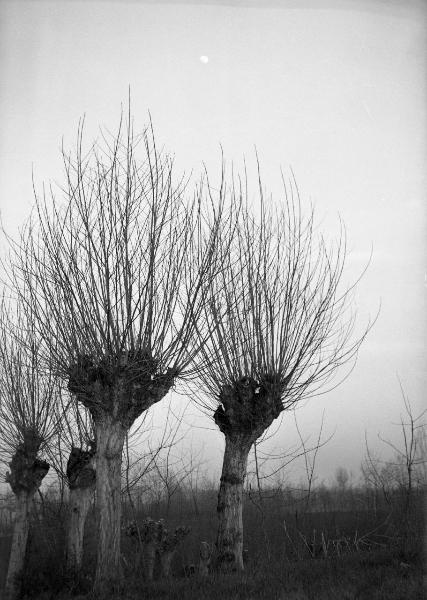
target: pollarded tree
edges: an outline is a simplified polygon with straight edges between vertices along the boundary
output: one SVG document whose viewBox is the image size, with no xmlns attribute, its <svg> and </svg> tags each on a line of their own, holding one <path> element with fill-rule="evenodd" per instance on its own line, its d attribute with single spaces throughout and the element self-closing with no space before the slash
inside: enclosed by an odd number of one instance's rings
<svg viewBox="0 0 427 600">
<path fill-rule="evenodd" d="M 340 290 L 346 251 L 343 230 L 337 243 L 329 246 L 315 230 L 313 210 L 304 218 L 295 182 L 291 181 L 285 188 L 285 197 L 281 205 L 266 207 L 260 182 L 259 187 L 260 200 L 259 215 L 254 218 L 247 209 L 241 210 L 232 245 L 222 257 L 223 270 L 209 281 L 205 296 L 203 328 L 208 323 L 209 334 L 199 356 L 201 367 L 200 374 L 205 394 L 204 407 L 213 412 L 215 422 L 225 438 L 225 449 L 217 508 L 219 523 L 216 545 L 218 567 L 243 569 L 243 534 L 242 511 L 243 487 L 249 453 L 254 443 L 284 411 L 289 409 L 302 399 L 320 393 L 322 388 L 331 389 L 333 375 L 341 365 L 352 364 L 366 331 L 353 341 L 354 313 L 350 311 L 351 288 Z M 233 182 L 228 191 L 223 185 L 220 195 L 230 195 L 232 204 L 247 196 L 247 190 Z M 199 327 L 200 336 L 206 339 L 206 331 Z"/>
<path fill-rule="evenodd" d="M 49 449 L 49 461 L 61 480 L 61 486 L 65 483 L 68 488 L 68 517 L 66 539 L 66 566 L 69 576 L 74 577 L 78 576 L 82 566 L 83 554 L 83 543 L 86 518 L 95 493 L 96 473 L 95 467 L 96 453 L 96 440 L 93 420 L 89 412 L 83 405 L 71 401 L 68 394 L 64 394 L 58 406 L 61 418 L 60 423 L 61 425 Z"/>
<path fill-rule="evenodd" d="M 54 363 L 56 372 L 67 381 L 69 392 L 90 411 L 95 424 L 97 448 L 96 457 L 96 495 L 99 514 L 99 534 L 95 588 L 100 590 L 120 576 L 120 483 L 122 451 L 126 433 L 138 416 L 167 394 L 177 378 L 190 374 L 197 346 L 194 342 L 195 323 L 202 319 L 206 283 L 219 268 L 217 248 L 219 239 L 228 240 L 223 230 L 232 226 L 232 219 L 223 219 L 223 207 L 201 207 L 198 191 L 186 199 L 186 179 L 175 179 L 172 158 L 156 147 L 152 127 L 136 136 L 129 116 L 114 135 L 103 134 L 85 154 L 80 127 L 75 151 L 63 154 L 66 178 L 61 200 L 57 200 L 53 191 L 36 199 L 36 212 L 13 249 L 13 276 L 23 304 L 31 308 L 46 357 Z"/>
<path fill-rule="evenodd" d="M 44 370 L 45 365 L 41 365 L 38 340 L 30 319 L 3 301 L 0 316 L 0 455 L 3 462 L 7 463 L 9 470 L 6 474 L 6 478 L 16 498 L 16 508 L 11 550 L 5 588 L 5 599 L 13 600 L 20 595 L 20 582 L 19 577 L 23 569 L 29 529 L 29 516 L 33 499 L 49 469 L 49 465 L 42 457 L 58 426 L 56 406 L 60 396 L 58 383 L 53 374 Z"/>
</svg>

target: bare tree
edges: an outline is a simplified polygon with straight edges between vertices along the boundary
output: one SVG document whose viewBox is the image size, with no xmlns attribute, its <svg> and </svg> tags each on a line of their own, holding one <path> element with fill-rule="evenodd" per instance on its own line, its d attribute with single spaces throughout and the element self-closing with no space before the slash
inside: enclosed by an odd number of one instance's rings
<svg viewBox="0 0 427 600">
<path fill-rule="evenodd" d="M 288 410 L 302 399 L 316 394 L 337 384 L 333 377 L 339 366 L 346 364 L 352 367 L 359 347 L 367 331 L 352 341 L 355 315 L 350 309 L 352 286 L 341 290 L 346 252 L 345 232 L 343 228 L 337 243 L 329 245 L 315 230 L 313 210 L 303 217 L 298 191 L 294 180 L 284 184 L 285 198 L 280 206 L 267 208 L 259 178 L 260 213 L 255 219 L 247 209 L 241 209 L 232 247 L 220 257 L 224 269 L 207 282 L 204 325 L 208 324 L 208 336 L 203 328 L 198 329 L 201 338 L 207 338 L 201 353 L 201 378 L 207 398 L 201 398 L 204 407 L 213 412 L 215 422 L 225 438 L 225 449 L 218 501 L 217 563 L 227 568 L 243 569 L 243 539 L 242 506 L 243 485 L 249 452 L 255 442 L 284 410 Z M 230 203 L 240 204 L 248 195 L 246 183 L 233 179 L 229 188 L 223 185 L 218 195 L 230 197 Z"/>
<path fill-rule="evenodd" d="M 36 199 L 36 211 L 13 250 L 13 276 L 23 304 L 33 311 L 45 356 L 54 363 L 55 371 L 67 382 L 69 391 L 90 411 L 95 424 L 97 448 L 96 459 L 97 484 L 96 495 L 99 514 L 99 535 L 95 589 L 100 590 L 120 576 L 120 487 L 122 451 L 127 431 L 138 416 L 166 395 L 178 377 L 190 376 L 193 368 L 192 360 L 198 349 L 194 339 L 194 324 L 202 317 L 203 293 L 218 264 L 216 251 L 219 228 L 228 226 L 220 207 L 202 207 L 197 193 L 185 200 L 186 179 L 175 180 L 172 157 L 157 148 L 151 127 L 136 136 L 129 114 L 114 135 L 105 134 L 85 152 L 83 148 L 83 127 L 79 128 L 75 150 L 70 153 L 63 152 L 66 180 L 61 193 L 63 201 L 57 200 L 52 189 Z"/>
<path fill-rule="evenodd" d="M 395 444 L 379 435 L 379 439 L 391 449 L 395 454 L 395 460 L 392 464 L 396 467 L 397 477 L 396 483 L 404 490 L 404 508 L 405 520 L 409 519 L 410 513 L 412 509 L 414 487 L 418 484 L 424 485 L 426 481 L 423 477 L 427 460 L 423 443 L 425 444 L 426 425 L 425 420 L 427 409 L 422 411 L 416 416 L 415 415 L 409 399 L 399 378 L 399 384 L 406 415 L 400 417 L 400 423 L 398 424 L 402 437 L 402 442 L 400 446 Z"/>
<path fill-rule="evenodd" d="M 37 336 L 31 325 L 31 319 L 24 318 L 20 311 L 3 301 L 0 310 L 0 447 L 1 459 L 8 464 L 10 470 L 6 474 L 6 478 L 16 498 L 16 508 L 11 551 L 6 581 L 5 596 L 6 600 L 13 600 L 20 595 L 20 576 L 23 569 L 29 529 L 29 515 L 33 499 L 49 469 L 49 465 L 42 457 L 47 445 L 55 433 L 57 426 L 55 405 L 59 397 L 59 387 L 52 373 L 43 371 L 40 361 Z"/>
<path fill-rule="evenodd" d="M 398 530 L 403 530 L 403 539 L 405 544 L 414 537 L 418 524 L 415 518 L 414 512 L 417 496 L 427 484 L 427 429 L 425 421 L 427 410 L 422 410 L 419 414 L 415 414 L 414 410 L 399 378 L 400 388 L 404 410 L 404 414 L 400 416 L 400 422 L 394 425 L 400 428 L 401 442 L 393 442 L 378 433 L 378 438 L 388 449 L 392 451 L 392 455 L 385 459 L 375 455 L 369 448 L 368 439 L 365 433 L 366 449 L 366 456 L 362 464 L 362 473 L 368 486 L 375 490 L 381 490 L 385 500 L 389 506 L 391 512 L 396 511 L 399 524 Z"/>
</svg>

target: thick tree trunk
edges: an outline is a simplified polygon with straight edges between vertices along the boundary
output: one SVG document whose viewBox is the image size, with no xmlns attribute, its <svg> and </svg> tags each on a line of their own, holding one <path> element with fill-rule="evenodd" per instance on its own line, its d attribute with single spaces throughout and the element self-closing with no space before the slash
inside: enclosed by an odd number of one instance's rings
<svg viewBox="0 0 427 600">
<path fill-rule="evenodd" d="M 29 527 L 29 512 L 34 495 L 34 491 L 30 492 L 26 491 L 21 491 L 16 496 L 16 512 L 10 556 L 5 589 L 5 600 L 15 600 L 19 595 L 20 591 L 20 587 L 19 577 L 24 566 Z"/>
<path fill-rule="evenodd" d="M 69 503 L 70 509 L 70 517 L 67 541 L 67 557 L 66 562 L 67 570 L 74 572 L 80 571 L 82 564 L 83 551 L 84 529 L 87 515 L 92 499 L 94 492 L 94 485 L 86 488 L 74 488 L 70 489 Z"/>
<path fill-rule="evenodd" d="M 97 559 L 94 590 L 99 595 L 103 595 L 121 579 L 121 561 L 120 548 L 121 526 L 121 460 L 125 436 L 135 419 L 153 404 L 160 401 L 167 393 L 172 386 L 177 373 L 176 369 L 168 368 L 164 373 L 158 371 L 159 360 L 152 355 L 149 349 L 141 348 L 137 350 L 125 350 L 100 357 L 83 354 L 77 356 L 76 362 L 70 365 L 68 387 L 69 391 L 76 395 L 77 400 L 89 409 L 94 420 L 96 432 L 96 499 L 99 518 L 99 529 Z"/>
<path fill-rule="evenodd" d="M 67 535 L 66 556 L 66 563 L 67 569 L 72 577 L 81 570 L 83 555 L 83 549 L 84 531 L 87 514 L 94 494 L 95 488 L 96 475 L 94 466 L 95 460 L 95 449 L 93 442 L 90 451 L 85 451 L 77 447 L 72 447 L 67 465 L 67 479 L 70 492 L 69 499 L 69 512 L 70 512 Z"/>
<path fill-rule="evenodd" d="M 120 538 L 121 534 L 121 462 L 126 430 L 120 422 L 115 420 L 108 414 L 103 413 L 96 423 L 97 452 L 96 457 L 96 498 L 99 521 L 99 531 L 97 565 L 94 588 L 98 592 L 103 592 L 121 578 Z"/>
<path fill-rule="evenodd" d="M 244 478 L 246 474 L 248 455 L 252 444 L 241 435 L 225 435 L 226 441 L 218 500 L 217 510 L 219 522 L 216 545 L 217 549 L 217 566 L 223 570 L 243 570 L 243 530 L 242 507 Z"/>
<path fill-rule="evenodd" d="M 6 474 L 6 479 L 16 497 L 16 512 L 12 543 L 5 589 L 5 599 L 14 600 L 20 595 L 20 584 L 19 577 L 24 566 L 29 527 L 29 514 L 33 498 L 42 481 L 49 469 L 48 463 L 36 457 L 40 444 L 40 440 L 35 430 L 29 429 L 24 431 L 24 443 L 18 445 L 9 465 L 11 471 Z"/>
</svg>

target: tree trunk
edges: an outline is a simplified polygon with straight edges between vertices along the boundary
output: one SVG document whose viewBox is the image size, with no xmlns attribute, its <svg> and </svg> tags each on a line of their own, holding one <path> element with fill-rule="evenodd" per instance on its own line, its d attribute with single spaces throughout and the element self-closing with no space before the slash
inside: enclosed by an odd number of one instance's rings
<svg viewBox="0 0 427 600">
<path fill-rule="evenodd" d="M 158 372 L 158 360 L 152 356 L 150 351 L 141 349 L 135 351 L 125 350 L 99 357 L 82 354 L 77 355 L 77 361 L 69 367 L 68 389 L 91 413 L 95 425 L 96 435 L 96 500 L 99 519 L 98 536 L 97 565 L 94 584 L 94 590 L 96 594 L 103 596 L 121 579 L 121 561 L 120 548 L 121 526 L 121 460 L 126 433 L 136 419 L 153 404 L 160 401 L 172 387 L 177 371 L 169 367 L 164 374 Z"/>
<path fill-rule="evenodd" d="M 165 578 L 169 578 L 171 574 L 171 566 L 173 557 L 175 553 L 175 549 L 171 551 L 166 551 L 160 554 L 160 558 L 161 576 Z"/>
<path fill-rule="evenodd" d="M 156 557 L 157 544 L 152 541 L 148 541 L 143 544 L 142 555 L 142 561 L 144 576 L 147 582 L 153 580 L 154 569 Z"/>
<path fill-rule="evenodd" d="M 126 429 L 122 424 L 107 413 L 103 413 L 97 420 L 96 425 L 97 450 L 96 457 L 96 498 L 99 522 L 99 537 L 98 542 L 97 565 L 94 587 L 95 591 L 103 593 L 110 586 L 117 582 L 121 576 L 121 560 L 120 547 L 121 525 L 121 466 L 122 452 L 126 433 Z"/>
<path fill-rule="evenodd" d="M 67 463 L 67 478 L 69 489 L 69 511 L 70 515 L 69 519 L 67 535 L 66 556 L 66 566 L 72 578 L 80 571 L 82 565 L 84 532 L 85 524 L 88 511 L 94 494 L 96 477 L 95 468 L 95 445 L 92 441 L 90 450 L 85 451 L 80 448 L 73 446 Z"/>
<path fill-rule="evenodd" d="M 226 434 L 225 441 L 226 441 L 218 500 L 217 510 L 219 523 L 216 545 L 217 549 L 217 566 L 223 570 L 243 570 L 243 524 L 242 515 L 243 485 L 246 472 L 248 456 L 251 447 L 251 443 L 241 436 L 236 435 L 232 436 Z"/>
<path fill-rule="evenodd" d="M 19 596 L 21 585 L 19 578 L 24 566 L 29 527 L 29 514 L 33 498 L 42 481 L 49 469 L 48 463 L 43 460 L 36 458 L 40 443 L 38 436 L 32 429 L 24 430 L 24 443 L 18 445 L 10 463 L 10 472 L 6 473 L 6 479 L 16 497 L 16 511 L 12 543 L 5 589 L 5 599 L 14 600 Z"/>
<path fill-rule="evenodd" d="M 20 491 L 16 496 L 16 512 L 10 556 L 5 588 L 5 600 L 15 600 L 19 595 L 21 586 L 19 579 L 24 566 L 29 527 L 29 512 L 34 495 L 34 491 Z"/>
<path fill-rule="evenodd" d="M 202 541 L 200 545 L 199 559 L 199 563 L 198 572 L 201 577 L 208 577 L 212 553 L 210 545 L 206 541 Z"/>
<path fill-rule="evenodd" d="M 71 488 L 69 497 L 70 517 L 67 541 L 67 557 L 66 562 L 67 570 L 75 573 L 80 571 L 82 563 L 83 550 L 84 530 L 87 514 L 90 506 L 94 491 L 94 484 L 93 486 L 80 488 Z"/>
</svg>

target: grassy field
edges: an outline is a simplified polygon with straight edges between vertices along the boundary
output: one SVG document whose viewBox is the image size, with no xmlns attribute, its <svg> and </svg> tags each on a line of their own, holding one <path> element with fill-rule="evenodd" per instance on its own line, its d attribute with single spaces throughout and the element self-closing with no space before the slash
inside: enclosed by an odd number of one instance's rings
<svg viewBox="0 0 427 600">
<path fill-rule="evenodd" d="M 194 578 L 175 578 L 169 581 L 163 581 L 146 584 L 136 578 L 128 579 L 122 588 L 111 592 L 108 598 L 114 599 L 143 600 L 141 599 L 200 600 L 227 599 L 236 600 L 396 600 L 423 599 L 421 566 L 414 563 L 406 567 L 392 554 L 381 552 L 362 557 L 356 556 L 328 559 L 317 559 L 288 564 L 249 564 L 244 575 L 212 576 L 206 579 Z M 27 598 L 69 600 L 73 598 L 77 600 L 90 599 L 92 594 L 75 594 L 51 590 L 34 596 L 29 592 Z"/>
<path fill-rule="evenodd" d="M 192 502 L 177 498 L 168 507 L 168 522 L 171 527 L 183 524 L 191 526 L 191 533 L 178 549 L 173 561 L 171 579 L 145 582 L 136 559 L 135 543 L 124 535 L 122 543 L 124 582 L 121 588 L 103 596 L 103 600 L 123 599 L 220 600 L 415 600 L 424 598 L 422 587 L 423 558 L 422 543 L 423 524 L 421 503 L 415 504 L 410 521 L 404 519 L 396 504 L 392 510 L 386 506 L 360 509 L 360 497 L 354 491 L 347 497 L 329 498 L 330 506 L 321 509 L 313 502 L 303 513 L 299 504 L 291 507 L 277 494 L 266 500 L 261 513 L 257 505 L 246 499 L 244 512 L 246 565 L 244 574 L 212 575 L 204 579 L 185 576 L 186 567 L 197 564 L 200 540 L 214 541 L 216 532 L 215 493 L 205 493 L 199 500 L 196 511 Z M 39 600 L 90 600 L 96 553 L 95 513 L 90 513 L 86 529 L 84 570 L 80 580 L 64 578 L 64 542 L 67 506 L 54 501 L 44 501 L 33 515 L 25 570 L 23 574 L 23 598 Z M 0 523 L 0 586 L 3 585 L 10 547 L 11 523 Z M 146 507 L 153 518 L 164 517 L 166 506 L 158 504 Z M 125 503 L 124 520 L 133 516 Z M 145 513 L 136 515 L 137 519 L 145 517 Z"/>
</svg>

